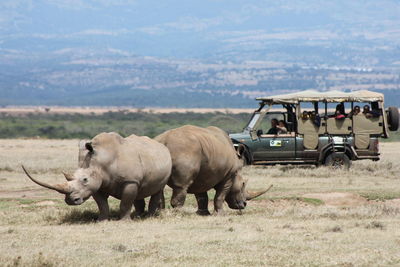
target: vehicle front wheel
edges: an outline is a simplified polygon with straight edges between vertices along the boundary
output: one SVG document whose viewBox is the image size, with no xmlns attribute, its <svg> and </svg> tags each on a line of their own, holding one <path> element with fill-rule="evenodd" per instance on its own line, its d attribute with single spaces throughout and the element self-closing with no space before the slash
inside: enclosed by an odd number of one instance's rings
<svg viewBox="0 0 400 267">
<path fill-rule="evenodd" d="M 248 158 L 248 154 L 246 153 L 242 153 L 241 155 L 241 159 L 243 163 L 243 166 L 251 165 L 249 160 Z"/>
<path fill-rule="evenodd" d="M 250 158 L 249 153 L 247 149 L 244 145 L 240 145 L 238 149 L 238 153 L 240 154 L 240 157 L 243 163 L 243 166 L 249 165 L 251 164 L 249 158 Z"/>
<path fill-rule="evenodd" d="M 331 167 L 335 169 L 341 169 L 341 168 L 345 169 L 349 169 L 351 165 L 351 161 L 348 156 L 344 153 L 334 153 L 336 152 L 329 154 L 325 161 L 325 166 L 327 166 Z"/>
</svg>

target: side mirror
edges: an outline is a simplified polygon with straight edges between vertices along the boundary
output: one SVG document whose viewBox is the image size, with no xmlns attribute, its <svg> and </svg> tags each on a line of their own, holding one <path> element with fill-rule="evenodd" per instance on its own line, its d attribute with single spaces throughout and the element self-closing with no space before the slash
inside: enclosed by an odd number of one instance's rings
<svg viewBox="0 0 400 267">
<path fill-rule="evenodd" d="M 263 134 L 263 130 L 262 129 L 258 129 L 260 130 L 257 130 L 257 136 L 261 136 Z"/>
</svg>

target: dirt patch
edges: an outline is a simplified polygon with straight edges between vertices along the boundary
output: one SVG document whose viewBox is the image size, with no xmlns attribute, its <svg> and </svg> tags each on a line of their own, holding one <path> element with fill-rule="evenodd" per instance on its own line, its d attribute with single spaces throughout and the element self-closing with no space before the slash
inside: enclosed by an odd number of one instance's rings
<svg viewBox="0 0 400 267">
<path fill-rule="evenodd" d="M 3 198 L 13 198 L 17 199 L 24 198 L 34 199 L 38 198 L 42 198 L 49 195 L 46 189 L 32 189 L 30 190 L 25 190 L 5 191 L 0 191 L 0 199 Z"/>
<path fill-rule="evenodd" d="M 325 205 L 330 206 L 352 207 L 366 204 L 368 201 L 364 198 L 359 195 L 354 193 L 340 192 L 333 192 L 329 193 L 315 193 L 305 194 L 301 197 L 307 198 L 318 199 L 324 202 Z"/>
<path fill-rule="evenodd" d="M 396 208 L 400 208 L 400 199 L 392 199 L 391 200 L 387 200 L 386 199 L 385 204 L 387 204 L 391 206 Z"/>
<path fill-rule="evenodd" d="M 280 209 L 294 206 L 299 207 L 307 207 L 314 206 L 314 205 L 304 201 L 299 198 L 291 198 L 287 199 L 283 198 L 281 199 L 271 199 L 256 201 L 252 202 L 251 205 L 256 206 L 261 206 L 265 207 L 266 206 L 269 208 L 276 209 Z"/>
<path fill-rule="evenodd" d="M 236 114 L 241 113 L 249 113 L 253 112 L 253 109 L 239 108 L 228 108 L 230 109 L 222 108 L 144 108 L 142 109 L 126 107 L 63 107 L 51 106 L 47 107 L 33 106 L 23 106 L 19 107 L 12 107 L 0 108 L 0 112 L 9 114 L 14 116 L 25 115 L 29 113 L 42 114 L 91 114 L 93 113 L 98 115 L 103 114 L 107 112 L 135 112 L 158 113 L 184 113 L 188 112 L 201 113 L 211 113 L 213 112 L 230 113 Z"/>
</svg>

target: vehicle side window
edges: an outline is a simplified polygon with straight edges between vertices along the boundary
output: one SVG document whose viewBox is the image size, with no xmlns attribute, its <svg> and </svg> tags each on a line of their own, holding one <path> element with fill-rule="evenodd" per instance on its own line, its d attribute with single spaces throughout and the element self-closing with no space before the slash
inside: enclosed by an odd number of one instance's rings
<svg viewBox="0 0 400 267">
<path fill-rule="evenodd" d="M 382 116 L 382 111 L 379 106 L 378 102 L 373 102 L 369 103 L 354 103 L 353 109 L 349 112 L 348 117 L 351 118 L 356 115 L 362 115 L 369 119 L 376 118 L 380 118 L 378 117 Z"/>
<path fill-rule="evenodd" d="M 267 134 L 271 134 L 276 135 L 280 132 L 279 129 L 279 123 L 280 121 L 284 121 L 286 116 L 282 113 L 281 114 L 273 113 L 268 113 L 264 116 L 263 120 L 260 125 L 258 130 L 260 134 L 266 135 Z M 261 129 L 262 131 L 262 132 L 260 131 Z"/>
<path fill-rule="evenodd" d="M 298 125 L 298 133 L 302 134 L 306 132 L 319 132 L 323 133 L 324 131 L 323 127 L 321 127 L 321 125 L 323 126 L 323 115 L 320 113 L 324 111 L 324 107 L 323 103 L 319 103 L 315 102 L 316 103 L 305 102 L 301 102 L 300 105 L 300 109 L 298 114 L 299 114 L 297 123 Z"/>
<path fill-rule="evenodd" d="M 371 102 L 373 103 L 355 103 L 353 111 L 353 116 L 351 117 L 353 121 L 353 132 L 358 135 L 382 134 L 383 130 L 382 126 L 383 122 L 382 110 L 379 108 L 379 104 L 376 102 Z M 355 111 L 356 104 L 360 107 L 360 111 L 358 112 Z"/>
</svg>

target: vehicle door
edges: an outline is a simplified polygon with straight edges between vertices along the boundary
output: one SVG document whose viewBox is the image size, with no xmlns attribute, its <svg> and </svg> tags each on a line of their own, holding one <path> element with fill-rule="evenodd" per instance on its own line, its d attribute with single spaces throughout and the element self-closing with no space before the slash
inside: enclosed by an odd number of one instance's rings
<svg viewBox="0 0 400 267">
<path fill-rule="evenodd" d="M 294 133 L 290 133 L 278 135 L 266 134 L 271 127 L 270 121 L 274 118 L 278 120 L 285 120 L 285 117 L 283 113 L 267 113 L 264 117 L 262 122 L 258 130 L 257 139 L 253 141 L 253 156 L 254 160 L 259 161 L 273 161 L 280 160 L 291 159 L 295 158 L 295 137 Z"/>
</svg>

